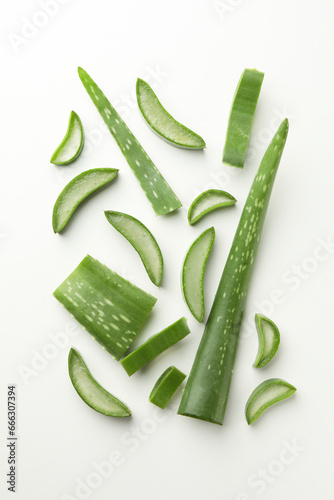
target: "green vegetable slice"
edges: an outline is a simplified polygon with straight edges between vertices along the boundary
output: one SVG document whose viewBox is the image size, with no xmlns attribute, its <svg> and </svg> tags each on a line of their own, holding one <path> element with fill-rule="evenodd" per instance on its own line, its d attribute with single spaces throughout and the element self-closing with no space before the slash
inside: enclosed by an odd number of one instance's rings
<svg viewBox="0 0 334 500">
<path fill-rule="evenodd" d="M 86 72 L 82 68 L 78 68 L 79 76 L 85 88 L 103 119 L 140 184 L 157 215 L 162 215 L 174 211 L 182 206 L 180 201 L 170 187 L 157 168 L 114 108 L 110 103 L 101 90 Z"/>
<path fill-rule="evenodd" d="M 64 229 L 71 217 L 77 208 L 87 197 L 113 180 L 118 175 L 118 170 L 111 168 L 100 168 L 88 170 L 78 175 L 67 184 L 58 197 L 55 203 L 53 211 L 52 222 L 54 232 L 57 233 Z"/>
<path fill-rule="evenodd" d="M 55 291 L 54 296 L 81 325 L 111 354 L 118 360 L 123 356 L 128 349 L 149 315 L 157 299 L 137 287 L 91 257 L 87 255 L 79 265 Z"/>
<path fill-rule="evenodd" d="M 229 165 L 236 167 L 243 168 L 245 161 L 251 129 L 258 100 L 264 76 L 265 74 L 254 69 L 245 69 L 239 81 L 235 94 L 230 114 L 223 155 L 223 162 Z"/>
<path fill-rule="evenodd" d="M 113 211 L 106 211 L 105 215 L 109 223 L 127 239 L 138 253 L 142 261 L 150 279 L 156 286 L 159 286 L 161 282 L 163 273 L 163 259 L 161 251 L 154 237 L 147 227 L 134 217 L 124 213 Z"/>
<path fill-rule="evenodd" d="M 210 189 L 200 194 L 192 203 L 188 211 L 188 221 L 191 226 L 198 222 L 201 218 L 210 213 L 218 209 L 234 205 L 237 201 L 232 195 L 225 191 L 217 189 Z"/>
<path fill-rule="evenodd" d="M 261 414 L 266 409 L 276 403 L 289 397 L 296 392 L 297 389 L 292 385 L 281 379 L 273 378 L 265 381 L 256 387 L 247 401 L 245 411 L 246 419 L 249 425 L 253 423 Z"/>
<path fill-rule="evenodd" d="M 137 78 L 136 90 L 138 106 L 145 120 L 155 133 L 170 144 L 181 148 L 190 149 L 201 149 L 206 146 L 205 141 L 197 134 L 177 121 L 168 113 L 159 100 L 151 87 L 143 80 Z"/>
<path fill-rule="evenodd" d="M 186 375 L 174 366 L 170 366 L 170 367 L 166 369 L 156 382 L 150 394 L 149 399 L 150 402 L 163 409 L 165 408 L 172 397 L 178 388 L 186 377 Z"/>
<path fill-rule="evenodd" d="M 255 322 L 258 335 L 259 343 L 258 352 L 253 367 L 259 368 L 264 366 L 269 363 L 276 353 L 278 349 L 280 342 L 280 334 L 278 329 L 274 322 L 268 318 L 259 314 L 255 314 Z"/>
<path fill-rule="evenodd" d="M 127 417 L 131 416 L 131 412 L 127 406 L 100 386 L 96 380 L 94 379 L 79 352 L 72 348 L 71 348 L 68 359 L 68 366 L 70 378 L 74 388 L 83 401 L 94 410 L 107 416 L 118 417 Z"/>
<path fill-rule="evenodd" d="M 273 185 L 284 147 L 288 131 L 288 121 L 284 120 L 277 131 L 262 160 L 244 207 L 240 220 L 214 301 L 188 380 L 179 409 L 180 414 L 197 418 L 219 424 L 223 424 L 237 347 L 239 333 L 252 273 Z"/>
<path fill-rule="evenodd" d="M 205 314 L 205 307 L 203 281 L 206 264 L 214 242 L 215 236 L 215 231 L 213 226 L 202 233 L 194 242 L 188 250 L 183 266 L 182 273 L 182 287 L 185 300 L 193 316 L 200 322 L 202 322 Z"/>
<path fill-rule="evenodd" d="M 151 337 L 143 344 L 120 361 L 121 363 L 128 374 L 130 376 L 152 360 L 161 353 L 187 336 L 190 332 L 186 318 L 183 317 L 157 334 Z"/>
<path fill-rule="evenodd" d="M 64 138 L 58 147 L 53 154 L 51 158 L 50 162 L 57 165 L 66 165 L 71 163 L 79 157 L 82 151 L 84 143 L 84 135 L 82 123 L 80 118 L 76 112 L 71 111 L 67 130 Z"/>
</svg>

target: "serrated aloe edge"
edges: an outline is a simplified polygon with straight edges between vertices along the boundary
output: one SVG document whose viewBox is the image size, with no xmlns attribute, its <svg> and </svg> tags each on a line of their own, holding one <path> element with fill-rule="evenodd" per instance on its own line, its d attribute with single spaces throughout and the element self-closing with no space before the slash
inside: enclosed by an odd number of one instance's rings
<svg viewBox="0 0 334 500">
<path fill-rule="evenodd" d="M 80 155 L 82 151 L 84 143 L 84 135 L 82 123 L 80 118 L 78 114 L 72 111 L 71 112 L 66 133 L 62 141 L 53 154 L 51 158 L 50 162 L 57 165 L 66 165 L 71 163 L 77 159 Z"/>
<path fill-rule="evenodd" d="M 93 377 L 79 352 L 72 348 L 71 348 L 68 359 L 68 368 L 71 381 L 77 393 L 86 404 L 96 411 L 107 416 L 116 417 L 127 417 L 131 416 L 131 412 L 127 406 L 118 399 L 103 388 Z"/>
<path fill-rule="evenodd" d="M 203 282 L 204 278 L 205 267 L 213 245 L 215 237 L 215 231 L 213 226 L 205 231 L 193 242 L 188 251 L 185 258 L 182 270 L 182 288 L 184 297 L 190 311 L 197 321 L 202 322 L 205 314 L 205 306 Z"/>
<path fill-rule="evenodd" d="M 118 145 L 125 158 L 141 186 L 157 215 L 163 215 L 174 211 L 182 206 L 180 201 L 152 161 L 114 108 L 100 89 L 84 69 L 78 67 L 78 74 L 86 90 Z"/>
<path fill-rule="evenodd" d="M 186 149 L 201 149 L 206 146 L 205 141 L 197 134 L 173 118 L 162 105 L 153 90 L 148 83 L 141 79 L 137 79 L 136 88 L 137 101 L 140 110 L 146 122 L 157 135 L 170 144 L 174 146 Z"/>
<path fill-rule="evenodd" d="M 288 133 L 288 121 L 284 119 L 264 155 L 245 204 L 211 310 L 182 398 L 178 413 L 184 415 L 218 424 L 223 424 L 234 366 L 240 328 L 253 269 L 272 189 Z"/>
<path fill-rule="evenodd" d="M 159 286 L 161 282 L 163 273 L 163 257 L 159 246 L 156 240 L 150 231 L 144 224 L 134 217 L 124 213 L 113 211 L 106 211 L 105 215 L 109 223 L 121 234 L 126 238 L 138 253 L 142 261 L 150 279 L 156 286 Z"/>
<path fill-rule="evenodd" d="M 167 406 L 168 403 L 183 381 L 186 377 L 186 375 L 174 366 L 170 366 L 170 367 L 166 369 L 158 379 L 153 388 L 150 394 L 149 399 L 150 402 L 163 409 Z"/>
<path fill-rule="evenodd" d="M 255 322 L 258 335 L 258 339 L 259 343 L 256 359 L 253 366 L 257 368 L 260 368 L 268 364 L 277 352 L 280 342 L 280 333 L 277 326 L 273 321 L 266 317 L 257 313 L 255 316 Z"/>
<path fill-rule="evenodd" d="M 217 189 L 210 189 L 200 194 L 192 203 L 188 211 L 188 221 L 190 225 L 194 225 L 196 223 L 206 215 L 218 209 L 227 207 L 235 204 L 237 201 L 232 195 L 225 191 Z"/>
<path fill-rule="evenodd" d="M 271 406 L 289 397 L 296 392 L 297 389 L 292 385 L 281 379 L 273 378 L 265 381 L 255 388 L 246 403 L 245 414 L 247 422 L 250 426 L 262 413 L 262 412 Z"/>
</svg>

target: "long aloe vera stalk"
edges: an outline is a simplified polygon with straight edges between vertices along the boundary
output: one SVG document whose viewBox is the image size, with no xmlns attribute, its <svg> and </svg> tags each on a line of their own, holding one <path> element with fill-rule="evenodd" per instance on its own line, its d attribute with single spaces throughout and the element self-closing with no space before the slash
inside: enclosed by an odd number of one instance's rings
<svg viewBox="0 0 334 500">
<path fill-rule="evenodd" d="M 78 74 L 84 86 L 112 135 L 116 141 L 129 165 L 139 182 L 154 210 L 157 215 L 163 215 L 173 211 L 181 207 L 181 203 L 164 178 L 117 112 L 100 89 L 88 74 L 82 68 L 78 68 Z"/>
<path fill-rule="evenodd" d="M 273 185 L 284 147 L 288 131 L 288 121 L 284 120 L 276 133 L 263 158 L 253 183 L 242 213 L 240 220 L 205 329 L 194 362 L 180 405 L 178 413 L 184 415 L 219 424 L 223 423 L 230 387 L 242 318 L 253 269 Z"/>
</svg>

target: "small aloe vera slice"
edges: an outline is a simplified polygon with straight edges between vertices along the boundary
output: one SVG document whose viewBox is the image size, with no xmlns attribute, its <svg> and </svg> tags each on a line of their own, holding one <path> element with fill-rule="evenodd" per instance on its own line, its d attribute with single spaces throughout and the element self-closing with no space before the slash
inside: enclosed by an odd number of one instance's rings
<svg viewBox="0 0 334 500">
<path fill-rule="evenodd" d="M 259 314 L 255 314 L 255 322 L 258 335 L 259 343 L 258 352 L 253 367 L 259 368 L 265 366 L 273 358 L 277 351 L 280 343 L 280 334 L 278 329 L 274 322 L 268 318 Z"/>
<path fill-rule="evenodd" d="M 239 81 L 234 97 L 232 107 L 230 113 L 228 126 L 223 155 L 223 162 L 233 167 L 243 168 L 244 166 L 250 133 L 259 96 L 264 76 L 265 74 L 254 69 L 245 69 Z"/>
<path fill-rule="evenodd" d="M 118 417 L 127 417 L 131 416 L 131 412 L 127 406 L 100 386 L 96 380 L 94 379 L 79 352 L 72 348 L 71 348 L 68 359 L 68 366 L 70 378 L 74 388 L 83 401 L 94 410 L 107 416 Z"/>
<path fill-rule="evenodd" d="M 183 317 L 157 334 L 151 337 L 143 344 L 120 361 L 121 363 L 128 374 L 130 376 L 152 360 L 161 353 L 187 336 L 190 332 L 186 318 Z"/>
<path fill-rule="evenodd" d="M 71 163 L 79 157 L 83 148 L 84 142 L 84 135 L 82 123 L 78 114 L 73 111 L 71 111 L 67 130 L 64 138 L 58 147 L 53 154 L 51 158 L 50 162 L 57 165 L 66 165 Z"/>
<path fill-rule="evenodd" d="M 116 141 L 129 165 L 140 184 L 157 215 L 162 215 L 174 211 L 182 206 L 180 201 L 170 187 L 157 168 L 114 108 L 100 89 L 87 73 L 82 68 L 78 68 L 78 74 L 85 88 L 103 119 L 112 135 Z"/>
<path fill-rule="evenodd" d="M 194 242 L 188 250 L 183 266 L 182 275 L 182 287 L 185 300 L 193 316 L 200 322 L 202 322 L 205 314 L 205 307 L 203 283 L 205 267 L 215 239 L 215 231 L 213 226 L 202 233 Z"/>
<path fill-rule="evenodd" d="M 291 396 L 297 389 L 292 385 L 281 379 L 273 378 L 265 381 L 255 388 L 247 401 L 245 411 L 246 419 L 249 425 L 253 423 L 261 414 L 266 409 L 276 403 Z"/>
<path fill-rule="evenodd" d="M 205 141 L 197 134 L 174 119 L 165 109 L 150 86 L 143 80 L 137 78 L 136 90 L 138 106 L 144 118 L 148 124 L 159 136 L 170 144 L 181 148 L 190 149 L 201 149 L 206 146 Z"/>
<path fill-rule="evenodd" d="M 218 209 L 234 205 L 237 201 L 232 195 L 225 191 L 217 189 L 210 189 L 200 194 L 192 203 L 188 211 L 188 221 L 191 226 L 198 222 L 201 218 L 210 213 Z"/>
<path fill-rule="evenodd" d="M 165 408 L 172 397 L 178 388 L 186 377 L 186 375 L 174 366 L 170 366 L 170 367 L 166 369 L 156 382 L 150 394 L 149 399 L 150 402 L 163 409 Z"/>
<path fill-rule="evenodd" d="M 156 286 L 159 286 L 161 282 L 163 273 L 163 260 L 161 251 L 154 237 L 147 227 L 134 217 L 124 213 L 113 211 L 106 211 L 105 215 L 109 223 L 127 239 L 138 253 L 142 261 L 150 279 Z"/>
<path fill-rule="evenodd" d="M 118 360 L 123 356 L 128 349 L 149 315 L 155 303 L 156 299 L 109 269 L 98 261 L 87 255 L 79 265 L 55 291 L 54 296 L 81 325 L 111 354 Z"/>
<path fill-rule="evenodd" d="M 60 232 L 66 225 L 77 208 L 87 197 L 113 180 L 118 175 L 118 170 L 111 168 L 100 168 L 86 171 L 78 175 L 67 184 L 58 197 L 54 206 L 52 219 L 53 229 L 55 233 Z"/>
</svg>

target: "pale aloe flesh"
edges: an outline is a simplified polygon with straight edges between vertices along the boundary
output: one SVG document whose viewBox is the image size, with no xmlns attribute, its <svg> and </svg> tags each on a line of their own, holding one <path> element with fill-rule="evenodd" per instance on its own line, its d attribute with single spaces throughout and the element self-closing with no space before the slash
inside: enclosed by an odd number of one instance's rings
<svg viewBox="0 0 334 500">
<path fill-rule="evenodd" d="M 190 225 L 194 225 L 196 223 L 206 215 L 218 209 L 234 205 L 237 201 L 233 196 L 225 191 L 217 189 L 210 189 L 200 194 L 192 203 L 188 211 L 188 221 Z"/>
<path fill-rule="evenodd" d="M 82 123 L 80 118 L 76 112 L 72 111 L 71 112 L 66 133 L 62 141 L 53 154 L 51 158 L 50 162 L 57 165 L 66 165 L 72 162 L 78 158 L 82 151 L 84 143 L 84 135 Z"/>
<path fill-rule="evenodd" d="M 266 317 L 257 313 L 255 316 L 255 322 L 258 335 L 258 339 L 259 343 L 256 359 L 253 366 L 259 368 L 264 366 L 268 364 L 277 352 L 280 342 L 280 334 L 278 329 L 276 325 L 273 321 Z"/>
</svg>

